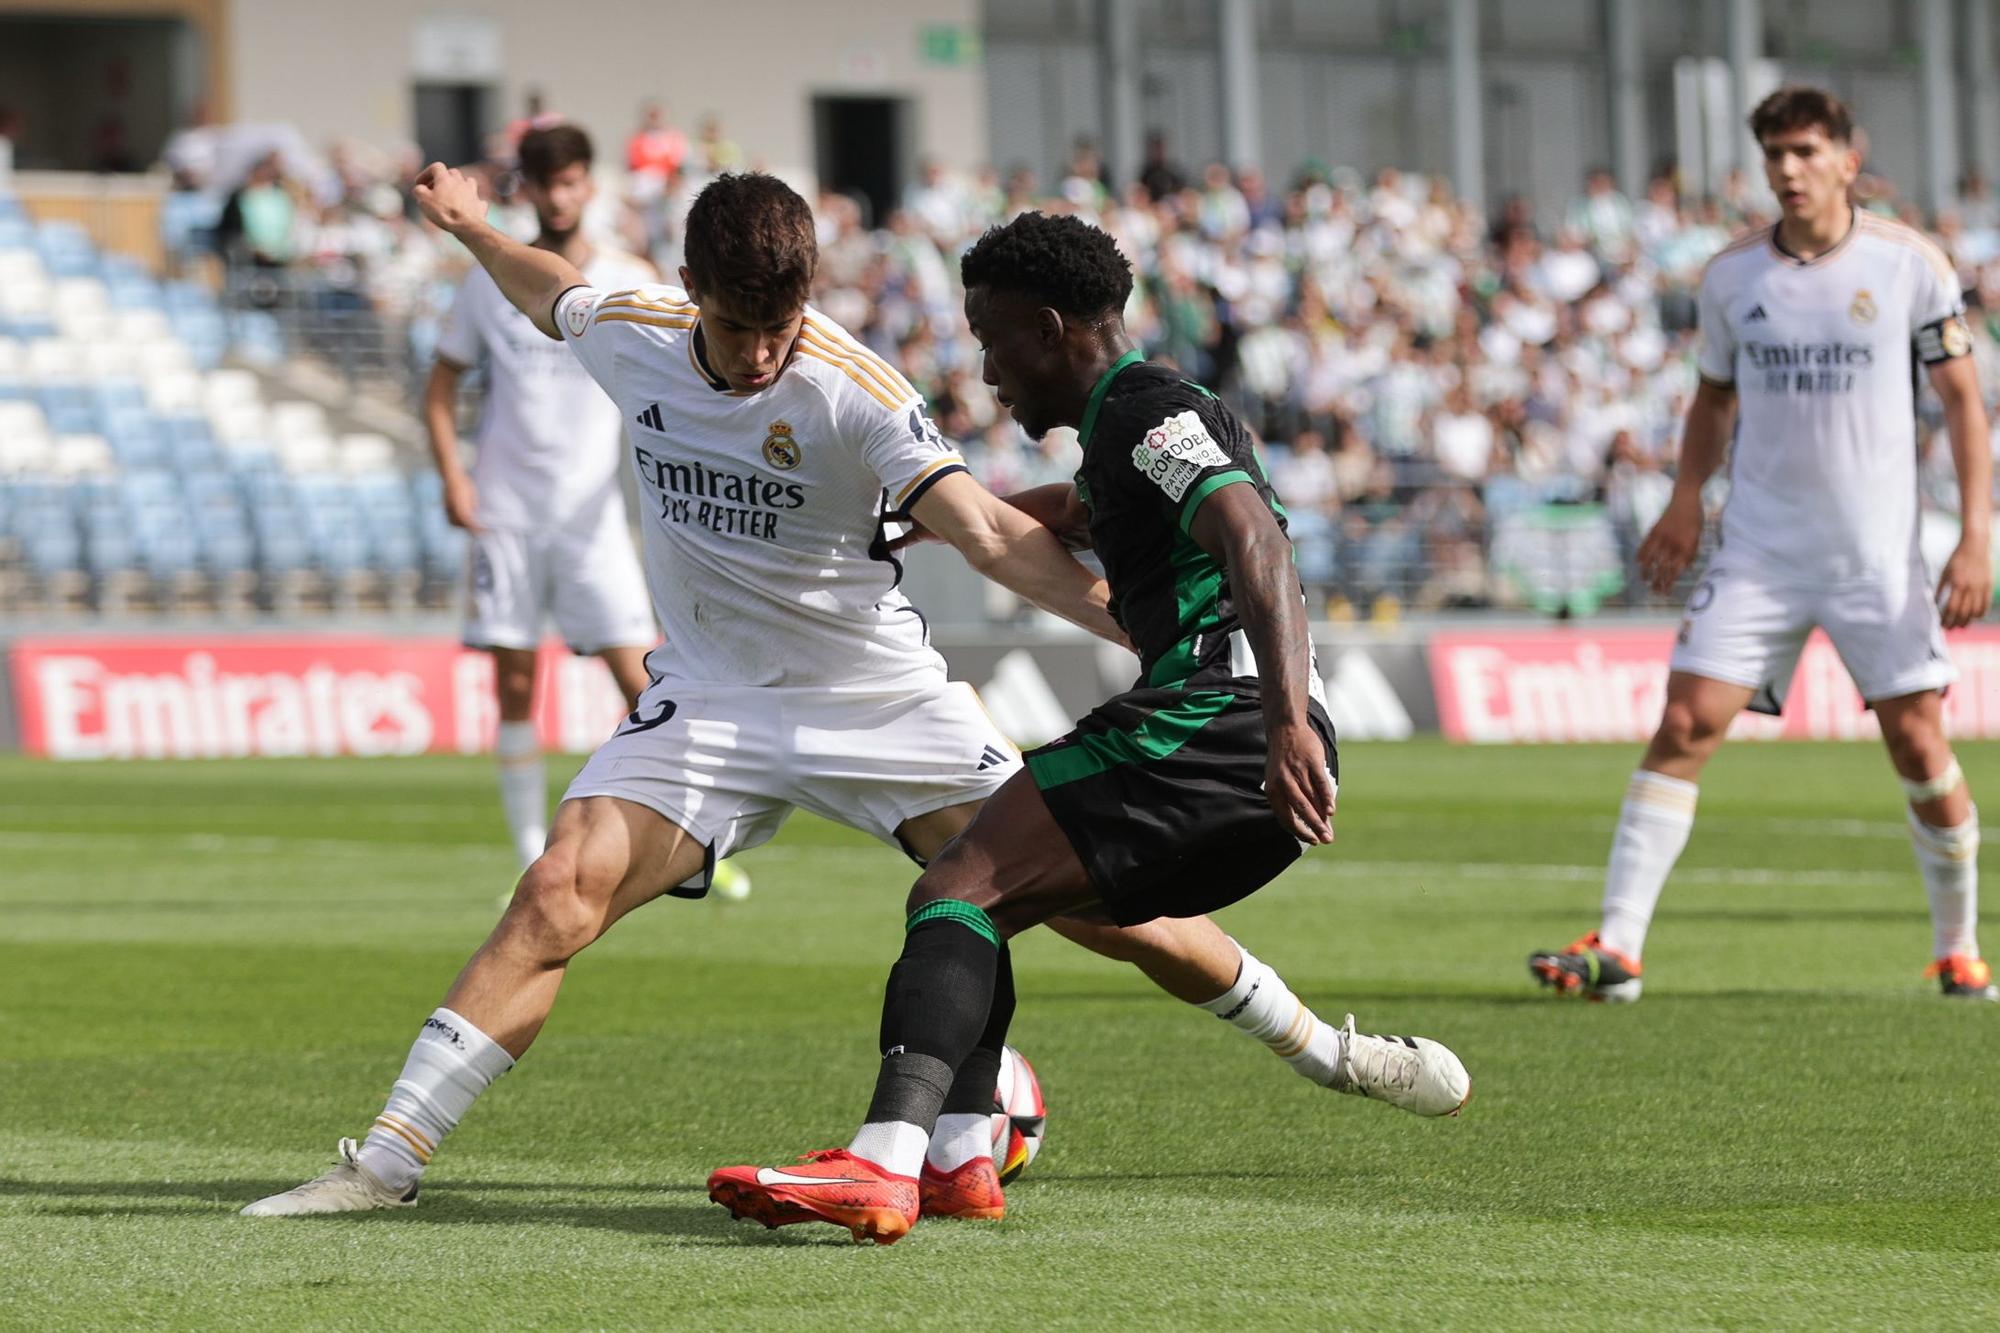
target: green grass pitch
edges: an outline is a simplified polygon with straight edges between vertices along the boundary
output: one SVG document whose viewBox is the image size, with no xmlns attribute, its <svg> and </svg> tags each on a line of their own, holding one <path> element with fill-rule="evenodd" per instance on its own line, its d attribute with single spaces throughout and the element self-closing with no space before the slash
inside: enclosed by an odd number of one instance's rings
<svg viewBox="0 0 2000 1333">
<path fill-rule="evenodd" d="M 746 861 L 757 890 L 743 905 L 663 901 L 629 918 L 576 963 L 540 1045 L 480 1103 L 439 1155 L 417 1210 L 301 1223 L 240 1220 L 237 1206 L 324 1169 L 338 1137 L 365 1129 L 420 1022 L 488 927 L 511 871 L 487 760 L 62 765 L 0 761 L 0 1326 L 1548 1328 L 1991 1327 L 2000 1310 L 2000 1007 L 1943 1003 L 1919 974 L 1929 957 L 1928 923 L 1891 776 L 1877 746 L 1730 747 L 1705 781 L 1700 821 L 1652 937 L 1646 1000 L 1631 1007 L 1556 1004 L 1535 994 L 1523 958 L 1594 923 L 1599 876 L 1632 747 L 1471 750 L 1416 744 L 1349 747 L 1338 841 L 1222 920 L 1328 1018 L 1446 1039 L 1473 1071 L 1475 1098 L 1460 1121 L 1429 1122 L 1309 1087 L 1252 1042 L 1056 938 L 1021 941 L 1016 1042 L 1037 1064 L 1052 1108 L 1047 1151 L 1016 1186 L 1004 1224 L 926 1223 L 895 1248 L 855 1248 L 834 1228 L 734 1224 L 703 1195 L 707 1170 L 844 1142 L 871 1086 L 877 1006 L 912 871 L 890 850 L 803 816 Z M 2000 746 L 1961 748 L 1974 788 L 2000 803 Z"/>
</svg>

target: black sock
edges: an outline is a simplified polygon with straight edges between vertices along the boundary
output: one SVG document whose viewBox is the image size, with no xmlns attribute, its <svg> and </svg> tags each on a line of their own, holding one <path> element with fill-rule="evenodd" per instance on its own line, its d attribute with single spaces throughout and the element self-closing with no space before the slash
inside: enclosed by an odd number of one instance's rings
<svg viewBox="0 0 2000 1333">
<path fill-rule="evenodd" d="M 902 1122 L 931 1133 L 959 1067 L 978 1042 L 994 1007 L 999 937 L 983 910 L 955 900 L 940 900 L 911 915 L 905 946 L 886 987 L 880 1038 L 884 1056 L 865 1123 Z"/>
<path fill-rule="evenodd" d="M 1009 948 L 1003 944 L 997 955 L 994 991 L 985 1029 L 974 1048 L 960 1065 L 941 1108 L 942 1114 L 986 1114 L 992 1112 L 1004 1045 L 1015 1009 L 1015 994 Z"/>
</svg>

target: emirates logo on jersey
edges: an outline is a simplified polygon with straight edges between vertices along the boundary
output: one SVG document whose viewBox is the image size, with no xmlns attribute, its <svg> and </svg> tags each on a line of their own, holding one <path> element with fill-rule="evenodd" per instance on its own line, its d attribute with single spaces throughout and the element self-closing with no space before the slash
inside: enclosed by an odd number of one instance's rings
<svg viewBox="0 0 2000 1333">
<path fill-rule="evenodd" d="M 1848 312 L 1854 323 L 1866 325 L 1873 322 L 1877 316 L 1877 308 L 1870 294 L 1865 288 L 1856 292 Z"/>
<path fill-rule="evenodd" d="M 763 457 L 770 466 L 780 471 L 790 471 L 797 467 L 802 459 L 800 448 L 793 435 L 793 427 L 783 419 L 772 422 L 762 448 Z"/>
</svg>

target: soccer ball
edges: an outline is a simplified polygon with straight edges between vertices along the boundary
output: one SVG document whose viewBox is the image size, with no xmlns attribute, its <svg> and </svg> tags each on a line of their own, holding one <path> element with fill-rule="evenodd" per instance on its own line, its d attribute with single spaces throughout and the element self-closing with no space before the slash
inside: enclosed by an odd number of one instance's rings
<svg viewBox="0 0 2000 1333">
<path fill-rule="evenodd" d="M 1026 1058 L 1010 1045 L 1003 1048 L 992 1116 L 993 1156 L 1002 1184 L 1010 1183 L 1032 1162 L 1042 1146 L 1046 1114 L 1042 1093 L 1034 1071 Z"/>
</svg>

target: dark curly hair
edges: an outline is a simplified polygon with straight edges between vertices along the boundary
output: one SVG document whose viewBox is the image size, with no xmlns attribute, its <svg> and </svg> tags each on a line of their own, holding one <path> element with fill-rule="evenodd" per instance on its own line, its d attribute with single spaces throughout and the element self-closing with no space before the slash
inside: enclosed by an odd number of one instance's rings
<svg viewBox="0 0 2000 1333">
<path fill-rule="evenodd" d="M 1779 88 L 1760 102 L 1748 120 L 1754 137 L 1760 142 L 1768 135 L 1817 127 L 1822 129 L 1829 140 L 1838 143 L 1849 143 L 1854 135 L 1851 113 L 1841 100 L 1829 92 L 1813 87 L 1793 85 Z"/>
<path fill-rule="evenodd" d="M 684 258 L 694 284 L 703 294 L 721 294 L 746 317 L 776 321 L 792 317 L 807 304 L 818 260 L 815 221 L 805 200 L 778 178 L 758 171 L 720 175 L 699 193 L 689 211 L 684 228 Z"/>
<path fill-rule="evenodd" d="M 588 169 L 592 164 L 594 155 L 591 140 L 585 131 L 575 125 L 564 123 L 531 130 L 523 135 L 516 150 L 520 173 L 535 185 L 546 186 L 560 172 L 579 163 Z"/>
<path fill-rule="evenodd" d="M 967 290 L 979 286 L 1026 295 L 1041 305 L 1087 320 L 1122 309 L 1134 286 L 1131 267 L 1109 234 L 1072 216 L 1027 212 L 986 232 L 961 259 L 961 278 Z"/>
</svg>

